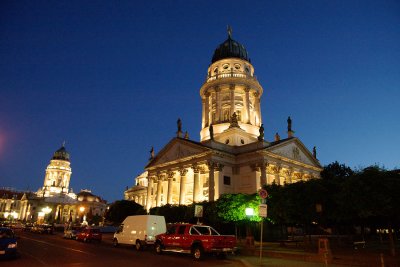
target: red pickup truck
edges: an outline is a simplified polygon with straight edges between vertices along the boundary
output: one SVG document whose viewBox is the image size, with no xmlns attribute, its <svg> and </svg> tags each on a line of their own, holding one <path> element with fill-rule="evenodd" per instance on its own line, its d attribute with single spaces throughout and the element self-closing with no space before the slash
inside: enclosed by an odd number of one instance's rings
<svg viewBox="0 0 400 267">
<path fill-rule="evenodd" d="M 155 250 L 159 255 L 164 251 L 170 251 L 184 253 L 191 253 L 195 260 L 199 260 L 204 256 L 203 253 L 213 253 L 219 255 L 224 256 L 229 252 L 233 252 L 236 245 L 236 237 L 232 235 L 221 235 L 212 227 L 203 225 L 185 224 L 172 224 L 167 227 L 167 232 L 156 236 Z"/>
</svg>

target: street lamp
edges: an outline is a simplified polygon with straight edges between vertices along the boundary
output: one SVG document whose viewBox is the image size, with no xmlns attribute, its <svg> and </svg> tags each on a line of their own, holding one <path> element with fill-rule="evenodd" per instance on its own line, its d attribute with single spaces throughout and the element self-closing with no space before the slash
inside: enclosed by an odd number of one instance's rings
<svg viewBox="0 0 400 267">
<path fill-rule="evenodd" d="M 245 211 L 246 216 L 248 216 L 249 217 L 254 215 L 254 209 L 252 208 L 246 208 Z"/>
<path fill-rule="evenodd" d="M 249 225 L 247 225 L 246 238 L 246 244 L 250 246 L 254 246 L 254 238 L 251 233 L 251 231 Z M 246 216 L 250 218 L 250 217 L 254 216 L 254 209 L 249 207 L 245 209 L 245 212 Z"/>
</svg>

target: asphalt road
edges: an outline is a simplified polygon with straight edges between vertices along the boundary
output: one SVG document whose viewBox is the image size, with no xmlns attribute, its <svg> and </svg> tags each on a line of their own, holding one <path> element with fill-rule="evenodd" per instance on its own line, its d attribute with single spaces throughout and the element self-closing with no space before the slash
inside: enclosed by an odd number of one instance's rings
<svg viewBox="0 0 400 267">
<path fill-rule="evenodd" d="M 112 234 L 104 234 L 102 243 L 85 243 L 72 240 L 63 239 L 61 234 L 59 233 L 53 235 L 39 234 L 27 232 L 16 232 L 19 237 L 18 242 L 19 258 L 12 260 L 0 260 L 0 266 L 27 266 L 31 267 L 40 266 L 58 266 L 56 267 L 71 266 L 77 267 L 81 266 L 90 267 L 112 266 L 110 267 L 129 266 L 157 267 L 204 266 L 237 267 L 244 265 L 233 257 L 236 256 L 230 256 L 226 259 L 222 260 L 210 256 L 199 262 L 193 260 L 190 255 L 182 254 L 169 254 L 157 255 L 153 250 L 137 251 L 132 247 L 122 247 L 114 248 L 111 243 L 112 239 Z"/>
</svg>

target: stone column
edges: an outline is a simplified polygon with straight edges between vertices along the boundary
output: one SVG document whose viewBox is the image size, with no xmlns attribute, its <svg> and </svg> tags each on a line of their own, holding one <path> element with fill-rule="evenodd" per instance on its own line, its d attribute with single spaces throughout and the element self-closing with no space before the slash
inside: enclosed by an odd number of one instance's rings
<svg viewBox="0 0 400 267">
<path fill-rule="evenodd" d="M 262 121 L 260 109 L 260 94 L 257 92 L 254 93 L 255 99 L 255 106 L 254 108 L 258 117 L 258 121 L 256 122 L 255 123 L 256 126 L 261 126 L 261 121 Z"/>
<path fill-rule="evenodd" d="M 260 165 L 260 169 L 261 173 L 260 178 L 260 187 L 262 187 L 266 184 L 267 180 L 265 179 L 267 179 L 266 174 L 266 166 L 265 162 L 262 162 Z"/>
<path fill-rule="evenodd" d="M 156 206 L 161 206 L 161 198 L 162 192 L 161 194 L 162 189 L 162 185 L 163 177 L 162 175 L 158 175 L 157 191 Z"/>
<path fill-rule="evenodd" d="M 203 97 L 202 100 L 202 130 L 205 126 L 206 128 L 206 116 L 205 105 L 205 101 L 206 101 Z"/>
<path fill-rule="evenodd" d="M 223 165 L 219 163 L 215 163 L 214 168 L 214 199 L 219 198 L 219 197 L 221 194 L 221 189 L 223 185 L 223 179 L 220 179 L 220 173 L 222 170 L 224 166 Z"/>
<path fill-rule="evenodd" d="M 206 92 L 208 93 L 205 93 L 205 118 L 204 116 L 205 120 L 205 127 L 208 127 L 210 124 L 210 119 L 211 121 L 210 117 L 209 102 L 210 93 Z"/>
<path fill-rule="evenodd" d="M 246 87 L 248 88 L 245 88 L 245 103 L 246 117 L 245 117 L 247 121 L 246 123 L 250 124 L 251 123 L 250 116 L 250 98 L 249 96 L 250 88 Z"/>
<path fill-rule="evenodd" d="M 187 169 L 181 169 L 179 170 L 180 174 L 180 188 L 179 203 L 180 205 L 184 205 L 185 203 L 186 185 L 186 177 Z"/>
<path fill-rule="evenodd" d="M 230 115 L 229 117 L 231 117 L 235 111 L 235 85 L 233 84 L 231 84 L 230 87 Z"/>
<path fill-rule="evenodd" d="M 172 200 L 173 184 L 173 178 L 175 174 L 175 172 L 169 172 L 168 175 L 168 187 L 167 200 L 167 204 L 172 204 Z"/>
<path fill-rule="evenodd" d="M 273 171 L 274 176 L 275 174 L 275 180 L 278 185 L 282 185 L 284 184 L 280 177 L 280 171 L 281 167 L 278 165 L 279 166 L 274 166 Z"/>
<path fill-rule="evenodd" d="M 151 199 L 152 197 L 151 193 L 153 185 L 153 178 L 151 177 L 149 177 L 148 180 L 147 196 L 146 203 L 146 207 L 147 211 L 149 211 L 151 207 L 152 203 Z"/>
<path fill-rule="evenodd" d="M 220 96 L 220 91 L 221 91 L 219 87 L 215 87 L 216 97 L 216 122 L 220 122 L 221 120 L 221 108 L 220 103 L 221 105 Z"/>
<path fill-rule="evenodd" d="M 209 175 L 209 201 L 214 201 L 214 193 L 215 187 L 214 189 L 215 184 L 214 177 L 214 165 L 215 163 L 210 161 L 209 163 L 208 161 Z"/>
<path fill-rule="evenodd" d="M 193 202 L 199 202 L 200 200 L 200 178 L 199 171 L 200 173 L 199 166 L 196 164 L 195 163 L 192 167 L 194 174 L 193 194 Z"/>
</svg>

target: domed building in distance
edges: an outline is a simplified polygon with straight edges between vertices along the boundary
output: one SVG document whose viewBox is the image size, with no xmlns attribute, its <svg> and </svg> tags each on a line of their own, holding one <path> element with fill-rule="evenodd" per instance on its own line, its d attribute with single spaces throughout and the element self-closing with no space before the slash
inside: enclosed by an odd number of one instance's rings
<svg viewBox="0 0 400 267">
<path fill-rule="evenodd" d="M 163 148 L 156 154 L 152 148 L 150 161 L 145 167 L 145 172 L 136 178 L 135 185 L 125 191 L 125 199 L 132 200 L 144 206 L 148 210 L 153 207 L 168 204 L 178 204 L 185 205 L 197 202 L 217 200 L 224 193 L 256 193 L 263 185 L 274 183 L 281 185 L 320 177 L 322 168 L 316 157 L 315 146 L 312 153 L 294 134 L 291 117 L 287 121 L 287 138 L 281 138 L 278 133 L 271 141 L 265 139 L 260 104 L 264 91 L 255 75 L 255 71 L 247 51 L 243 45 L 232 39 L 231 30 L 228 30 L 228 38 L 216 48 L 207 71 L 207 77 L 200 89 L 202 116 L 200 136 L 200 141 L 189 140 L 188 135 L 182 133 L 182 120 L 178 119 L 176 136 Z"/>
<path fill-rule="evenodd" d="M 10 190 L 3 192 L 3 196 L 7 195 L 12 196 L 12 199 L 4 198 L 0 201 L 0 215 L 13 214 L 15 219 L 41 223 L 45 222 L 68 223 L 66 222 L 77 223 L 85 222 L 95 216 L 102 217 L 106 211 L 107 203 L 102 198 L 91 193 L 91 191 L 86 189 L 76 195 L 70 187 L 70 181 L 72 173 L 70 160 L 70 156 L 63 143 L 62 147 L 55 151 L 46 169 L 43 186 L 36 192 L 13 192 Z"/>
</svg>

